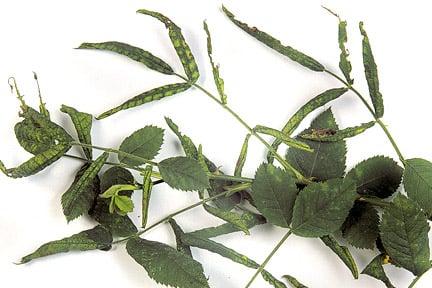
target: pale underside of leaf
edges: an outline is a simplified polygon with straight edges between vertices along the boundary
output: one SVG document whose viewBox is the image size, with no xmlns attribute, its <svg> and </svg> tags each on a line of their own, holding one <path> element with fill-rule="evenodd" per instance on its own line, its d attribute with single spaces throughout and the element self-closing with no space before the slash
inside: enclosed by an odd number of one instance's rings
<svg viewBox="0 0 432 288">
<path fill-rule="evenodd" d="M 78 138 L 81 143 L 90 145 L 92 144 L 91 135 L 92 123 L 93 117 L 91 114 L 80 112 L 73 108 L 62 104 L 61 111 L 69 115 L 73 123 L 78 136 Z M 82 147 L 83 151 L 87 158 L 87 159 L 92 160 L 92 149 L 87 147 Z"/>
<path fill-rule="evenodd" d="M 330 129 L 317 129 L 319 130 L 312 129 L 310 132 L 301 134 L 299 137 L 303 139 L 307 139 L 315 141 L 330 142 L 336 142 L 341 141 L 347 138 L 351 138 L 361 134 L 367 130 L 375 125 L 376 121 L 371 121 L 357 126 L 345 128 L 345 129 L 335 131 Z"/>
<path fill-rule="evenodd" d="M 29 262 L 35 259 L 55 254 L 68 252 L 71 251 L 84 251 L 100 249 L 109 249 L 113 240 L 111 235 L 108 230 L 107 230 L 101 226 L 96 226 L 95 228 L 81 232 L 72 236 L 63 239 L 50 242 L 47 243 L 38 248 L 36 251 L 26 256 L 21 259 L 21 264 Z"/>
<path fill-rule="evenodd" d="M 280 41 L 268 34 L 259 30 L 255 27 L 249 27 L 247 24 L 240 21 L 235 18 L 234 14 L 230 12 L 227 8 L 223 7 L 223 10 L 226 15 L 234 24 L 247 33 L 265 45 L 285 56 L 305 67 L 310 69 L 314 71 L 321 72 L 325 70 L 325 67 L 316 60 L 309 56 L 289 46 L 284 46 Z"/>
<path fill-rule="evenodd" d="M 170 75 L 174 74 L 174 72 L 170 65 L 158 57 L 147 51 L 137 47 L 124 43 L 113 41 L 97 43 L 84 43 L 80 45 L 79 49 L 94 49 L 108 51 L 116 53 L 127 57 L 133 60 L 143 64 L 149 68 L 164 74 Z"/>
<path fill-rule="evenodd" d="M 101 114 L 101 115 L 96 118 L 99 120 L 108 117 L 118 112 L 139 106 L 144 104 L 162 99 L 185 91 L 189 89 L 191 85 L 187 83 L 177 83 L 175 84 L 170 84 L 159 87 L 142 93 L 128 100 L 122 104 Z"/>
<path fill-rule="evenodd" d="M 344 87 L 342 88 L 338 88 L 330 89 L 316 96 L 301 107 L 288 121 L 282 129 L 281 132 L 288 135 L 291 135 L 304 119 L 312 112 L 330 102 L 338 98 L 347 92 L 349 90 Z M 282 142 L 281 140 L 277 139 L 272 143 L 272 148 L 277 149 Z M 267 158 L 269 161 L 269 163 L 272 163 L 274 156 L 270 153 L 268 153 Z"/>
</svg>

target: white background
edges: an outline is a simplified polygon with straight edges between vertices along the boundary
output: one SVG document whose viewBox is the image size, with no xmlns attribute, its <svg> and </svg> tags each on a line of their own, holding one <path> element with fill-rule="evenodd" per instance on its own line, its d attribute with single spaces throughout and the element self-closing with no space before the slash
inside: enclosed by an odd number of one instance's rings
<svg viewBox="0 0 432 288">
<path fill-rule="evenodd" d="M 1 39 L 0 68 L 1 119 L 0 124 L 0 157 L 10 168 L 29 157 L 16 142 L 12 127 L 18 120 L 18 103 L 10 94 L 7 78 L 16 75 L 28 103 L 37 104 L 36 90 L 31 71 L 38 72 L 44 96 L 54 120 L 70 127 L 67 117 L 57 110 L 63 103 L 87 112 L 98 114 L 145 90 L 177 80 L 150 70 L 138 64 L 108 53 L 74 50 L 81 42 L 122 41 L 148 49 L 167 61 L 179 72 L 181 68 L 162 24 L 149 17 L 135 14 L 135 10 L 142 8 L 157 10 L 172 18 L 182 28 L 201 68 L 200 84 L 215 91 L 206 53 L 202 20 L 207 19 L 213 36 L 214 54 L 226 83 L 229 105 L 251 125 L 260 124 L 278 128 L 306 101 L 326 89 L 341 85 L 327 75 L 309 71 L 268 49 L 231 24 L 220 11 L 221 1 L 164 0 L 154 1 L 75 0 L 49 1 L 1 0 L 0 5 L 0 35 Z M 339 54 L 337 44 L 337 20 L 321 8 L 323 4 L 339 12 L 349 23 L 349 48 L 352 54 L 356 86 L 362 91 L 366 91 L 361 58 L 361 41 L 356 23 L 364 19 L 379 68 L 382 91 L 386 107 L 385 120 L 406 157 L 422 157 L 432 159 L 430 130 L 431 116 L 430 68 L 432 64 L 430 29 L 432 22 L 430 1 L 345 1 L 226 1 L 225 4 L 241 19 L 274 35 L 283 41 L 311 55 L 336 72 Z M 75 233 L 95 225 L 90 220 L 82 218 L 67 225 L 61 209 L 60 197 L 72 180 L 74 172 L 81 163 L 71 160 L 62 160 L 34 177 L 15 180 L 0 175 L 0 276 L 4 287 L 92 287 L 158 287 L 147 276 L 145 271 L 130 258 L 121 245 L 110 252 L 96 251 L 55 256 L 40 260 L 28 265 L 16 266 L 12 263 L 45 242 Z M 125 136 L 148 124 L 154 124 L 166 128 L 163 116 L 168 115 L 198 143 L 203 144 L 204 152 L 231 174 L 246 131 L 233 118 L 198 91 L 192 90 L 180 95 L 121 113 L 94 124 L 93 137 L 94 144 L 116 147 Z M 310 287 L 384 287 L 380 283 L 365 275 L 355 282 L 346 268 L 320 241 L 292 236 L 269 264 L 268 269 L 278 277 L 287 274 L 293 275 Z M 207 252 L 194 250 L 194 257 L 203 263 L 212 287 L 221 288 L 243 287 L 254 271 Z M 222 237 L 217 240 L 261 262 L 283 235 L 283 230 L 265 225 L 253 230 L 250 237 L 238 233 Z M 396 156 L 381 130 L 377 127 L 349 141 L 348 167 L 365 158 L 380 154 Z M 150 213 L 150 223 L 197 200 L 195 194 L 171 190 L 164 185 L 157 185 L 153 194 Z M 371 120 L 370 115 L 353 94 L 348 94 L 332 104 L 338 121 L 344 127 Z M 186 231 L 221 223 L 198 208 L 176 218 Z M 253 176 L 256 167 L 263 161 L 264 147 L 253 139 L 245 172 L 245 176 Z M 392 267 L 385 267 L 396 287 L 407 287 L 413 276 L 408 272 Z M 164 149 L 158 159 L 181 153 L 176 140 L 167 130 Z M 170 230 L 165 225 L 147 234 L 147 238 L 174 243 Z M 377 252 L 352 249 L 361 270 Z M 431 287 L 432 273 L 427 273 L 416 287 Z M 268 287 L 259 278 L 253 287 Z"/>
</svg>

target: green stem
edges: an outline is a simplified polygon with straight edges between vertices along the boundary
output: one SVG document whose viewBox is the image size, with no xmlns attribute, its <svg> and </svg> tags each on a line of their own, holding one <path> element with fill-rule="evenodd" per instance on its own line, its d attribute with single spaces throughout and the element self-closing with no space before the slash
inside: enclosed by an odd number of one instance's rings
<svg viewBox="0 0 432 288">
<path fill-rule="evenodd" d="M 117 163 L 106 161 L 108 162 L 104 162 L 105 165 L 115 166 L 133 170 L 140 172 L 144 171 L 143 170 L 142 168 L 130 166 L 126 164 L 121 163 Z M 95 162 L 92 160 L 88 160 L 88 159 L 73 155 L 68 154 L 64 154 L 66 155 L 62 155 L 65 157 L 82 161 L 89 163 Z"/>
<path fill-rule="evenodd" d="M 74 141 L 70 143 L 72 145 L 99 150 L 111 153 L 114 153 L 128 158 L 132 160 L 134 160 L 148 164 L 155 166 L 159 165 L 158 164 L 158 163 L 141 157 L 125 152 L 118 150 L 110 148 L 108 148 L 86 144 Z"/>
<path fill-rule="evenodd" d="M 289 170 L 293 173 L 296 178 L 302 182 L 309 183 L 308 179 L 306 178 L 280 155 L 277 152 L 268 142 L 264 139 L 249 125 L 234 111 L 228 106 L 220 101 L 219 99 L 203 87 L 195 83 L 190 83 L 195 87 L 201 91 L 226 110 L 241 124 L 247 129 L 250 134 L 254 135 L 259 141 L 263 143 L 266 147 L 274 156 L 278 161 L 285 169 Z M 174 74 L 178 77 L 188 82 L 190 81 L 185 77 L 179 74 Z"/>
<path fill-rule="evenodd" d="M 165 217 L 148 227 L 132 235 L 127 237 L 113 242 L 113 244 L 118 244 L 127 241 L 132 238 L 137 237 L 145 233 L 166 222 L 170 219 L 174 217 L 192 209 L 208 202 L 225 196 L 226 194 L 232 192 L 229 190 L 204 199 L 191 205 L 181 209 L 173 213 L 172 213 Z"/>
<path fill-rule="evenodd" d="M 248 183 L 252 183 L 254 179 L 250 178 L 236 176 L 226 175 L 217 175 L 209 173 L 208 176 L 210 179 L 217 180 L 224 180 L 236 182 Z"/>
<path fill-rule="evenodd" d="M 427 273 L 426 272 L 416 277 L 411 283 L 408 287 L 409 288 L 413 288 L 417 282 L 418 282 L 423 275 Z"/>
<path fill-rule="evenodd" d="M 356 94 L 366 107 L 380 126 L 386 135 L 398 156 L 400 161 L 405 165 L 405 159 L 402 154 L 399 148 L 391 134 L 381 119 L 377 117 L 373 109 L 359 91 L 356 89 L 350 84 L 336 74 L 328 70 L 325 70 L 326 73 L 332 76 L 338 80 L 342 83 L 349 89 Z"/>
<path fill-rule="evenodd" d="M 248 283 L 245 287 L 246 288 L 250 287 L 253 282 L 259 274 L 263 271 L 265 267 L 271 259 L 280 248 L 283 244 L 288 238 L 292 233 L 292 232 L 293 231 L 289 230 L 278 243 L 264 261 L 256 271 Z"/>
</svg>

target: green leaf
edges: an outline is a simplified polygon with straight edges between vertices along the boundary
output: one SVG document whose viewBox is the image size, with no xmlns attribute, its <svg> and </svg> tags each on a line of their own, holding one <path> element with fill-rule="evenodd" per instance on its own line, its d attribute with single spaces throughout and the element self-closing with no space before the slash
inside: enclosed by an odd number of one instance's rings
<svg viewBox="0 0 432 288">
<path fill-rule="evenodd" d="M 62 127 L 51 121 L 46 116 L 42 114 L 30 107 L 28 107 L 19 115 L 25 119 L 27 119 L 33 123 L 33 125 L 39 127 L 43 129 L 54 139 L 62 143 L 70 143 L 73 139 Z"/>
<path fill-rule="evenodd" d="M 18 167 L 6 169 L 2 163 L 2 172 L 9 177 L 14 178 L 18 178 L 27 177 L 35 174 L 43 170 L 61 158 L 71 147 L 69 144 L 58 144 L 41 153 L 36 155 L 25 162 L 19 165 Z"/>
<path fill-rule="evenodd" d="M 203 206 L 206 211 L 214 216 L 219 218 L 237 227 L 247 235 L 250 235 L 247 224 L 238 213 L 228 211 L 214 207 L 204 204 Z"/>
<path fill-rule="evenodd" d="M 87 167 L 79 171 L 74 181 L 67 191 L 62 196 L 61 203 L 62 201 L 63 212 L 68 222 L 69 222 L 89 211 L 93 204 L 98 191 L 95 191 L 93 183 L 99 172 L 108 158 L 109 154 L 108 153 L 104 153 Z"/>
<path fill-rule="evenodd" d="M 349 53 L 345 46 L 346 43 L 348 39 L 347 36 L 347 31 L 346 27 L 348 22 L 340 20 L 339 23 L 339 30 L 338 34 L 339 46 L 340 50 L 341 50 L 339 63 L 339 67 L 344 75 L 345 78 L 349 84 L 353 84 L 354 80 L 351 78 L 350 74 L 352 70 L 352 66 L 348 58 L 349 57 Z"/>
<path fill-rule="evenodd" d="M 192 253 L 189 245 L 187 245 L 184 243 L 183 242 L 183 235 L 185 234 L 183 230 L 182 229 L 172 217 L 169 221 L 168 221 L 175 235 L 177 247 L 177 251 L 181 252 L 189 256 L 190 257 L 192 257 Z"/>
<path fill-rule="evenodd" d="M 259 30 L 255 27 L 249 27 L 247 24 L 235 19 L 235 17 L 227 8 L 223 7 L 222 9 L 228 18 L 237 26 L 247 33 L 261 42 L 265 45 L 296 62 L 305 67 L 310 69 L 314 71 L 321 72 L 325 70 L 325 67 L 317 61 L 311 57 L 289 46 L 284 46 L 280 41 L 268 34 Z"/>
<path fill-rule="evenodd" d="M 292 224 L 292 229 L 294 234 L 305 237 L 320 237 L 331 234 L 341 227 L 349 212 L 352 207 L 357 196 L 355 184 L 353 181 L 338 179 L 333 179 L 322 183 L 313 183 L 309 185 L 300 192 L 295 203 L 294 208 Z"/>
<path fill-rule="evenodd" d="M 185 72 L 187 76 L 191 83 L 195 83 L 199 77 L 199 71 L 195 60 L 191 50 L 189 46 L 185 40 L 180 28 L 175 23 L 165 16 L 160 13 L 147 10 L 141 9 L 136 12 L 147 15 L 148 15 L 157 19 L 163 23 L 169 32 L 169 36 L 173 45 L 182 64 Z"/>
<path fill-rule="evenodd" d="M 384 108 L 382 95 L 379 90 L 379 83 L 377 67 L 374 58 L 370 44 L 369 39 L 366 32 L 363 27 L 363 22 L 360 22 L 359 27 L 361 33 L 363 37 L 362 47 L 363 55 L 363 61 L 367 83 L 369 88 L 369 93 L 371 97 L 375 112 L 375 117 L 379 118 L 383 117 L 384 113 Z"/>
<path fill-rule="evenodd" d="M 131 191 L 136 190 L 137 187 L 135 185 L 123 184 L 117 184 L 119 185 L 114 185 L 109 188 L 102 194 L 98 197 L 105 198 L 111 198 L 119 194 L 119 192 L 126 191 Z"/>
<path fill-rule="evenodd" d="M 290 163 L 306 177 L 312 177 L 319 181 L 343 177 L 345 171 L 346 153 L 347 151 L 345 141 L 331 142 L 329 143 L 304 140 L 314 151 L 313 153 L 301 151 L 297 149 L 289 149 L 286 157 L 288 162 Z M 309 129 L 302 133 L 306 133 L 312 129 L 331 129 L 337 131 L 338 127 L 330 108 L 319 115 L 312 123 Z"/>
<path fill-rule="evenodd" d="M 346 178 L 356 182 L 357 189 L 357 193 L 361 195 L 374 196 L 384 199 L 394 194 L 401 183 L 403 170 L 395 161 L 390 158 L 382 156 L 376 156 L 361 162 L 350 171 L 347 173 Z"/>
<path fill-rule="evenodd" d="M 285 125 L 281 131 L 282 132 L 287 135 L 291 135 L 298 127 L 303 120 L 312 112 L 318 108 L 323 106 L 331 101 L 336 99 L 344 94 L 349 90 L 346 88 L 334 88 L 326 91 L 322 93 L 310 100 L 299 109 L 289 120 Z M 282 142 L 281 140 L 277 139 L 272 143 L 272 147 L 276 150 Z M 273 160 L 273 155 L 270 153 L 268 153 L 267 158 L 270 164 Z"/>
<path fill-rule="evenodd" d="M 19 115 L 25 119 L 15 125 L 15 131 L 16 137 L 20 145 L 27 151 L 35 155 L 43 153 L 57 144 L 65 144 L 71 142 L 73 139 L 64 129 L 55 123 L 49 120 L 47 116 L 39 112 L 28 106 L 27 105 Z"/>
<path fill-rule="evenodd" d="M 364 269 L 361 273 L 362 274 L 368 275 L 381 281 L 385 284 L 387 288 L 395 288 L 387 276 L 383 268 L 383 259 L 384 255 L 380 255 L 376 256 Z"/>
<path fill-rule="evenodd" d="M 291 222 L 294 204 L 297 194 L 297 189 L 294 178 L 287 172 L 270 164 L 261 164 L 255 175 L 255 179 L 252 185 L 252 197 L 257 206 L 257 208 L 269 222 L 275 225 L 288 228 Z"/>
<path fill-rule="evenodd" d="M 262 278 L 271 285 L 276 288 L 287 288 L 287 286 L 282 282 L 277 279 L 271 274 L 268 271 L 264 270 L 261 273 Z"/>
<path fill-rule="evenodd" d="M 210 227 L 201 229 L 193 232 L 187 233 L 199 238 L 212 238 L 231 233 L 241 231 L 239 227 L 234 225 L 230 223 L 226 223 L 215 227 Z M 267 220 L 263 216 L 250 212 L 246 212 L 241 215 L 242 222 L 243 220 L 246 224 L 248 229 L 250 229 L 258 225 L 265 224 Z"/>
<path fill-rule="evenodd" d="M 291 138 L 286 134 L 282 132 L 275 129 L 259 125 L 258 125 L 253 129 L 257 132 L 263 134 L 272 136 L 286 144 L 288 146 L 296 149 L 303 150 L 309 152 L 313 152 L 309 145 L 300 141 Z"/>
<path fill-rule="evenodd" d="M 219 243 L 205 238 L 201 238 L 189 233 L 183 235 L 183 243 L 189 246 L 197 248 L 206 250 L 219 255 L 232 261 L 250 268 L 257 269 L 260 265 L 256 262 L 252 260 L 248 257 L 239 253 L 238 252 Z M 279 281 L 268 272 L 264 270 L 261 274 L 262 274 L 263 278 L 275 287 L 277 288 L 286 287 L 283 283 Z"/>
<path fill-rule="evenodd" d="M 324 244 L 332 250 L 343 262 L 350 271 L 355 279 L 358 279 L 359 275 L 358 269 L 354 259 L 348 248 L 345 246 L 340 245 L 334 237 L 330 235 L 328 235 L 320 238 Z"/>
<path fill-rule="evenodd" d="M 138 238 L 132 238 L 127 242 L 126 249 L 130 256 L 147 271 L 148 275 L 158 283 L 169 286 L 181 288 L 200 288 L 209 287 L 208 283 L 201 264 L 190 257 L 164 244 L 158 242 L 150 241 Z"/>
<path fill-rule="evenodd" d="M 213 75 L 214 81 L 218 91 L 222 104 L 227 104 L 227 97 L 224 90 L 224 80 L 221 78 L 219 70 L 219 65 L 215 65 L 212 54 L 212 42 L 210 32 L 207 24 L 205 20 L 203 24 L 207 37 L 207 49 L 209 58 L 212 68 Z"/>
<path fill-rule="evenodd" d="M 283 278 L 286 279 L 293 288 L 308 288 L 308 287 L 299 282 L 295 277 L 288 275 L 284 275 Z"/>
<path fill-rule="evenodd" d="M 153 186 L 153 183 L 151 178 L 153 170 L 153 166 L 147 166 L 143 172 L 142 173 L 143 178 L 142 193 L 142 225 L 143 229 L 145 227 L 147 223 L 149 207 L 150 203 L 150 199 Z"/>
<path fill-rule="evenodd" d="M 318 130 L 313 129 L 309 132 L 300 135 L 299 137 L 303 139 L 307 139 L 315 141 L 330 142 L 337 142 L 349 138 L 354 137 L 364 132 L 375 125 L 375 120 L 370 122 L 364 123 L 358 126 L 350 127 L 337 131 L 329 129 L 316 129 Z"/>
<path fill-rule="evenodd" d="M 135 47 L 125 43 L 110 41 L 111 42 L 93 43 L 82 43 L 78 49 L 92 49 L 103 50 L 113 52 L 127 57 L 133 60 L 141 63 L 151 69 L 159 72 L 165 74 L 170 75 L 174 74 L 173 69 L 164 61 L 158 57 L 147 51 L 137 47 Z"/>
<path fill-rule="evenodd" d="M 339 16 L 339 15 L 329 9 L 325 7 L 322 7 L 326 10 L 333 15 L 338 18 L 339 22 L 338 31 L 338 39 L 339 47 L 341 52 L 340 54 L 339 67 L 344 75 L 345 78 L 349 84 L 353 84 L 353 80 L 350 75 L 350 74 L 352 70 L 352 66 L 348 58 L 349 57 L 349 53 L 345 46 L 348 40 L 347 35 L 347 22 L 342 20 Z"/>
<path fill-rule="evenodd" d="M 114 195 L 114 202 L 116 206 L 120 215 L 125 215 L 128 213 L 132 212 L 134 208 L 134 204 L 132 200 L 127 196 L 116 195 L 115 197 Z"/>
<path fill-rule="evenodd" d="M 152 160 L 158 153 L 163 143 L 164 131 L 163 129 L 153 126 L 147 126 L 134 132 L 121 143 L 119 150 L 148 160 Z M 139 161 L 134 158 L 133 159 L 123 155 L 119 153 L 118 158 L 121 163 L 133 166 L 139 166 L 146 163 L 145 162 Z"/>
<path fill-rule="evenodd" d="M 39 127 L 32 122 L 32 121 L 28 119 L 24 119 L 24 120 L 16 124 L 14 128 L 15 134 L 18 141 L 22 148 L 23 148 L 28 152 L 34 155 L 42 153 L 48 149 L 55 145 L 55 141 L 47 131 L 43 127 Z"/>
<path fill-rule="evenodd" d="M 78 138 L 81 143 L 91 145 L 92 143 L 91 136 L 91 132 L 93 116 L 91 114 L 80 112 L 73 108 L 62 104 L 61 111 L 69 115 L 73 123 L 78 136 Z M 92 160 L 92 148 L 82 147 L 83 151 L 87 158 L 87 159 Z"/>
<path fill-rule="evenodd" d="M 100 179 L 101 184 L 100 185 L 101 191 L 104 192 L 113 186 L 118 185 L 135 185 L 135 180 L 133 176 L 130 171 L 122 167 L 114 166 L 105 171 L 102 175 Z M 126 195 L 131 196 L 133 190 L 128 191 L 123 191 L 118 194 L 120 195 Z"/>
<path fill-rule="evenodd" d="M 182 134 L 179 129 L 178 125 L 173 122 L 170 118 L 166 117 L 165 118 L 166 122 L 169 127 L 178 138 L 187 157 L 193 158 L 193 159 L 197 160 L 198 156 L 198 150 L 196 146 L 193 142 L 191 138 L 186 135 Z"/>
<path fill-rule="evenodd" d="M 192 158 L 198 161 L 198 151 L 197 147 L 193 142 L 191 138 L 183 134 L 179 131 L 179 127 L 169 118 L 165 117 L 166 122 L 170 128 L 178 138 L 180 142 L 187 157 Z M 219 198 L 212 201 L 217 207 L 228 211 L 238 204 L 240 200 L 238 193 L 227 197 Z M 206 190 L 211 197 L 224 191 L 225 191 L 224 187 L 232 185 L 232 182 L 223 180 L 210 180 L 210 188 Z M 209 171 L 212 173 L 222 173 L 215 164 L 211 161 L 204 155 L 202 155 L 207 166 Z"/>
<path fill-rule="evenodd" d="M 379 235 L 379 230 L 378 226 L 380 221 L 377 210 L 371 205 L 367 203 L 356 202 L 350 212 L 347 218 L 341 228 L 342 235 L 346 240 L 349 244 L 357 248 L 366 249 L 374 249 L 376 241 Z"/>
<path fill-rule="evenodd" d="M 137 232 L 137 228 L 136 227 L 128 216 L 122 216 L 116 213 L 109 213 L 109 206 L 110 200 L 98 197 L 94 206 L 89 213 L 91 217 L 109 230 L 114 236 L 123 237 L 129 236 Z M 101 176 L 100 185 L 101 191 L 106 191 L 111 187 L 117 185 L 134 185 L 135 181 L 133 175 L 128 170 L 121 167 L 114 166 L 110 168 Z M 131 197 L 132 190 L 122 191 L 117 194 Z"/>
<path fill-rule="evenodd" d="M 186 157 L 174 157 L 163 160 L 159 163 L 158 167 L 164 181 L 170 186 L 175 189 L 187 191 L 196 191 L 208 188 L 210 184 L 209 185 L 209 180 L 207 175 L 196 160 Z"/>
<path fill-rule="evenodd" d="M 128 100 L 122 104 L 99 115 L 96 119 L 100 120 L 110 116 L 118 112 L 132 108 L 151 102 L 165 98 L 173 95 L 178 94 L 187 90 L 192 86 L 187 83 L 176 83 L 174 84 L 170 84 L 166 85 L 156 88 L 150 90 L 142 93 Z"/>
<path fill-rule="evenodd" d="M 404 196 L 399 194 L 393 201 L 393 204 L 385 209 L 380 227 L 382 242 L 386 251 L 392 260 L 393 263 L 410 271 L 417 276 L 421 275 L 431 267 L 428 234 L 430 228 L 426 217 L 416 203 L 410 200 Z"/>
<path fill-rule="evenodd" d="M 22 258 L 20 265 L 31 261 L 35 259 L 51 255 L 73 251 L 84 251 L 100 249 L 103 250 L 110 249 L 113 239 L 109 231 L 101 226 L 97 226 L 92 229 L 84 231 L 66 238 L 46 243 L 40 247 L 34 252 Z"/>
<path fill-rule="evenodd" d="M 247 158 L 248 146 L 249 140 L 251 136 L 251 134 L 247 134 L 244 141 L 235 167 L 234 176 L 236 176 L 241 177 L 243 168 L 245 164 Z"/>
<path fill-rule="evenodd" d="M 405 167 L 406 167 L 404 175 L 404 186 L 409 198 L 417 202 L 420 207 L 430 216 L 432 215 L 432 163 L 426 160 L 417 158 L 406 160 Z"/>
</svg>

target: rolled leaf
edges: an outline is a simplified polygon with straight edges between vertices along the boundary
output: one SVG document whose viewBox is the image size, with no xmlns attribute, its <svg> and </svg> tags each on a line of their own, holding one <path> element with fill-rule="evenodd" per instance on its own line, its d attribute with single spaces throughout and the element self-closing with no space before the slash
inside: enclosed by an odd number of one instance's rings
<svg viewBox="0 0 432 288">
<path fill-rule="evenodd" d="M 136 107 L 147 103 L 165 98 L 185 91 L 189 89 L 191 85 L 187 83 L 178 83 L 174 84 L 170 84 L 156 88 L 140 94 L 134 97 L 120 105 L 103 113 L 95 119 L 100 120 L 104 118 L 108 117 L 120 111 Z"/>
<path fill-rule="evenodd" d="M 108 51 L 116 53 L 127 57 L 133 60 L 143 64 L 149 68 L 164 74 L 172 75 L 174 72 L 170 65 L 158 57 L 147 51 L 137 47 L 124 43 L 113 41 L 97 43 L 82 43 L 78 49 L 94 49 Z"/>
<path fill-rule="evenodd" d="M 143 14 L 148 15 L 157 19 L 165 25 L 169 32 L 169 36 L 173 45 L 182 64 L 185 72 L 190 82 L 190 83 L 194 83 L 198 80 L 199 76 L 199 70 L 191 50 L 184 37 L 182 33 L 180 28 L 175 23 L 165 16 L 160 13 L 147 10 L 141 9 L 136 12 Z"/>
<path fill-rule="evenodd" d="M 293 209 L 298 190 L 295 183 L 295 179 L 287 172 L 270 164 L 261 164 L 256 173 L 254 181 L 252 185 L 252 196 L 257 206 L 257 208 L 269 222 L 275 225 L 287 228 L 289 227 L 292 219 Z"/>
<path fill-rule="evenodd" d="M 289 46 L 284 46 L 280 41 L 268 34 L 259 30 L 255 27 L 249 27 L 247 24 L 240 21 L 235 18 L 234 14 L 229 11 L 226 7 L 223 7 L 223 10 L 227 17 L 237 26 L 256 39 L 261 42 L 265 45 L 296 62 L 305 67 L 310 69 L 314 71 L 321 72 L 325 70 L 325 67 L 317 61 L 311 57 Z"/>
<path fill-rule="evenodd" d="M 227 95 L 225 94 L 224 87 L 224 80 L 221 78 L 219 70 L 219 65 L 215 65 L 212 54 L 212 42 L 210 32 L 207 24 L 204 20 L 204 29 L 207 35 L 207 49 L 210 62 L 212 69 L 214 81 L 218 91 L 222 104 L 227 104 Z"/>
<path fill-rule="evenodd" d="M 234 172 L 234 176 L 236 176 L 241 177 L 243 168 L 245 164 L 247 157 L 248 145 L 251 134 L 247 134 L 243 143 L 238 159 L 236 163 L 235 171 Z"/>
<path fill-rule="evenodd" d="M 283 133 L 287 135 L 291 135 L 304 119 L 312 112 L 318 108 L 323 106 L 331 101 L 336 99 L 344 94 L 349 90 L 346 88 L 334 88 L 336 89 L 331 89 L 324 92 L 315 97 L 302 106 L 289 120 L 285 125 L 281 131 Z M 276 139 L 272 144 L 273 149 L 277 149 L 282 142 L 280 139 Z M 268 153 L 267 158 L 271 164 L 273 160 L 273 157 L 271 153 Z"/>
<path fill-rule="evenodd" d="M 421 208 L 426 212 L 428 216 L 432 216 L 432 163 L 426 160 L 417 158 L 406 160 L 405 167 L 406 167 L 403 178 L 404 187 L 407 193 L 408 197 L 412 200 L 416 201 Z"/>
<path fill-rule="evenodd" d="M 377 66 L 375 62 L 371 47 L 368 36 L 366 32 L 363 27 L 363 22 L 360 22 L 359 27 L 361 33 L 363 37 L 362 47 L 363 55 L 363 61 L 367 83 L 369 88 L 369 93 L 371 97 L 375 112 L 375 117 L 379 118 L 383 117 L 384 113 L 384 108 L 382 94 L 380 93 L 378 73 Z"/>
<path fill-rule="evenodd" d="M 330 142 L 336 142 L 344 140 L 344 139 L 354 137 L 364 132 L 368 129 L 374 126 L 376 122 L 372 121 L 370 122 L 364 123 L 358 126 L 351 127 L 336 131 L 329 129 L 319 129 L 317 130 L 313 129 L 309 132 L 300 135 L 299 138 L 306 139 L 315 141 Z"/>
<path fill-rule="evenodd" d="M 297 140 L 291 138 L 286 134 L 282 132 L 275 129 L 259 125 L 257 125 L 254 129 L 256 132 L 272 136 L 281 141 L 290 147 L 297 149 L 306 151 L 310 152 L 314 152 L 313 151 L 307 144 Z"/>
<path fill-rule="evenodd" d="M 352 207 L 357 196 L 355 183 L 353 181 L 338 179 L 334 179 L 321 183 L 313 183 L 309 185 L 300 192 L 295 203 L 294 208 L 292 224 L 292 230 L 294 234 L 304 237 L 320 237 L 331 234 L 340 228 Z"/>
<path fill-rule="evenodd" d="M 89 211 L 92 206 L 98 191 L 94 191 L 93 186 L 93 182 L 96 177 L 108 158 L 109 154 L 108 153 L 104 153 L 88 166 L 85 170 L 78 173 L 76 178 L 70 187 L 62 196 L 61 203 L 62 201 L 63 212 L 66 217 L 67 221 L 69 222 Z"/>
<path fill-rule="evenodd" d="M 121 144 L 119 148 L 120 151 L 149 160 L 152 160 L 159 152 L 163 143 L 164 131 L 163 129 L 153 126 L 147 126 L 143 128 L 136 131 L 126 138 Z M 120 162 L 132 166 L 139 166 L 146 163 L 135 158 L 129 158 L 123 154 L 118 154 L 118 158 Z"/>
<path fill-rule="evenodd" d="M 330 235 L 325 236 L 321 237 L 320 238 L 324 244 L 328 247 L 339 257 L 350 271 L 355 279 L 358 279 L 359 275 L 358 269 L 354 259 L 348 248 L 345 246 L 340 245 L 334 237 Z"/>
<path fill-rule="evenodd" d="M 308 287 L 299 282 L 295 277 L 288 275 L 284 275 L 283 278 L 286 279 L 293 288 L 308 288 Z"/>
<path fill-rule="evenodd" d="M 246 235 L 250 235 L 246 221 L 243 220 L 241 216 L 237 213 L 224 210 L 204 204 L 203 206 L 206 211 L 214 216 L 219 218 L 235 226 L 245 233 Z"/>
<path fill-rule="evenodd" d="M 186 191 L 196 191 L 208 188 L 210 184 L 209 185 L 209 180 L 207 175 L 196 160 L 186 157 L 174 157 L 163 160 L 159 163 L 158 167 L 164 181 L 173 188 Z"/>
<path fill-rule="evenodd" d="M 132 238 L 127 242 L 126 247 L 128 254 L 147 271 L 148 275 L 158 283 L 168 286 L 183 288 L 209 288 L 209 285 L 201 264 L 190 257 L 162 243 L 136 238 Z"/>
<path fill-rule="evenodd" d="M 153 183 L 151 178 L 153 170 L 152 166 L 147 166 L 142 174 L 143 178 L 142 191 L 142 225 L 143 229 L 145 227 L 147 223 L 149 207 L 151 194 L 153 186 Z"/>
<path fill-rule="evenodd" d="M 204 228 L 186 234 L 191 234 L 199 238 L 212 238 L 217 237 L 223 235 L 241 231 L 239 227 L 230 223 L 226 223 L 215 227 Z M 241 215 L 242 222 L 243 220 L 246 224 L 248 229 L 250 229 L 258 225 L 265 224 L 267 220 L 261 215 L 249 212 L 246 212 Z"/>
<path fill-rule="evenodd" d="M 62 104 L 61 111 L 69 115 L 73 123 L 78 136 L 78 138 L 81 143 L 91 145 L 92 143 L 91 136 L 91 132 L 93 116 L 91 114 L 80 112 L 73 108 Z M 87 158 L 87 159 L 92 160 L 92 149 L 87 147 L 82 147 L 83 151 Z"/>
<path fill-rule="evenodd" d="M 31 261 L 35 259 L 51 255 L 73 251 L 84 251 L 100 249 L 103 250 L 110 249 L 113 240 L 112 236 L 109 231 L 101 226 L 96 226 L 95 228 L 81 232 L 66 238 L 46 243 L 40 247 L 34 252 L 22 258 L 20 264 L 26 263 Z"/>
<path fill-rule="evenodd" d="M 380 227 L 381 235 L 381 239 L 385 249 L 394 264 L 402 267 L 408 270 L 418 277 L 431 268 L 430 257 L 430 252 L 428 234 L 430 228 L 426 217 L 417 204 L 400 194 L 393 200 L 393 205 L 387 207 L 384 211 Z"/>
<path fill-rule="evenodd" d="M 170 225 L 175 235 L 176 240 L 177 248 L 178 251 L 183 253 L 187 255 L 192 258 L 192 253 L 189 245 L 187 245 L 184 243 L 183 242 L 183 235 L 185 234 L 183 230 L 182 229 L 172 217 L 168 222 Z"/>
</svg>

